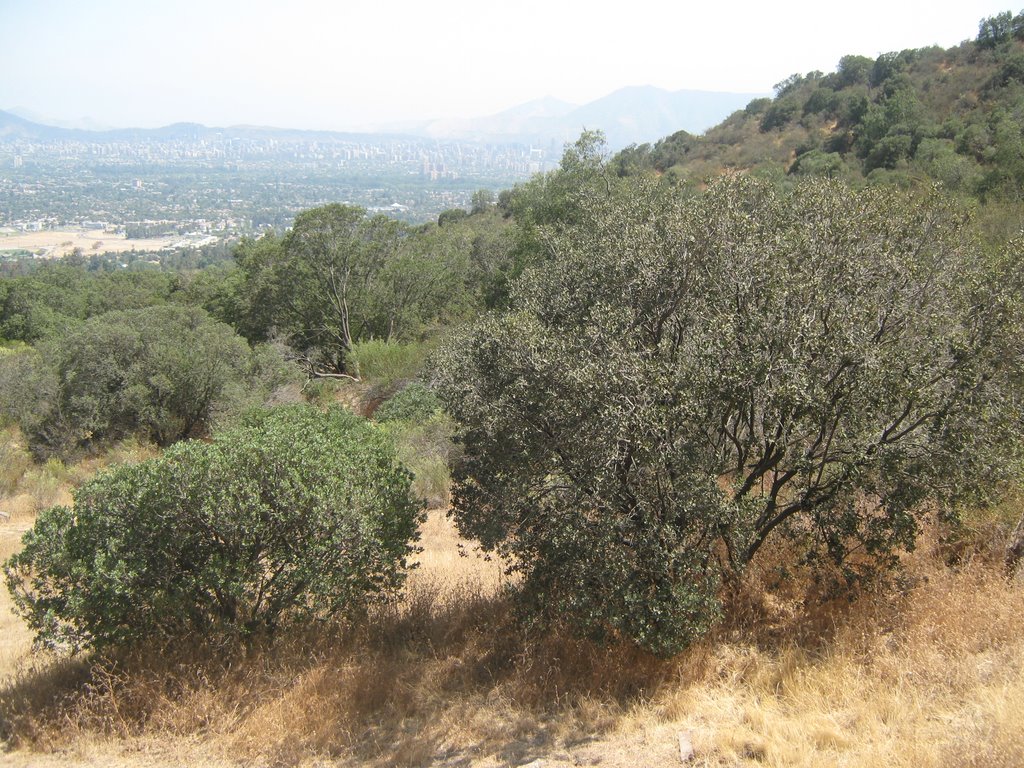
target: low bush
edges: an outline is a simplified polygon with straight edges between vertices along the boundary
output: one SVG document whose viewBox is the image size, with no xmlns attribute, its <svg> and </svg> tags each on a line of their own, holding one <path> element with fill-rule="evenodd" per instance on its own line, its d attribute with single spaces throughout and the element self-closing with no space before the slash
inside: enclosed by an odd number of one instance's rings
<svg viewBox="0 0 1024 768">
<path fill-rule="evenodd" d="M 190 441 L 177 444 L 158 458 L 103 473 L 76 491 L 74 509 L 60 505 L 44 511 L 25 537 L 23 550 L 4 565 L 7 582 L 17 606 L 43 645 L 76 648 L 132 645 L 154 637 L 186 634 L 220 641 L 269 631 L 290 619 L 324 619 L 354 615 L 401 586 L 421 515 L 420 506 L 410 499 L 410 475 L 398 465 L 391 443 L 364 421 L 337 408 L 324 413 L 307 406 L 289 406 L 253 414 L 239 427 L 219 434 L 209 443 Z"/>
<path fill-rule="evenodd" d="M 183 438 L 207 433 L 214 415 L 225 408 L 235 386 L 250 374 L 252 354 L 245 342 L 228 327 L 195 308 L 160 306 L 94 316 L 63 335 L 46 338 L 36 349 L 0 359 L 0 414 L 17 422 L 29 439 L 30 448 L 37 458 L 62 457 L 137 433 L 163 446 Z"/>
<path fill-rule="evenodd" d="M 382 422 L 398 420 L 413 421 L 425 421 L 441 411 L 443 406 L 440 401 L 430 388 L 419 382 L 412 382 L 383 403 L 376 409 L 373 416 L 375 421 Z"/>
<path fill-rule="evenodd" d="M 66 465 L 58 459 L 50 458 L 44 462 L 29 466 L 23 474 L 19 485 L 21 491 L 32 497 L 35 501 L 37 508 L 47 507 L 59 501 L 61 495 L 66 495 L 68 487 L 72 484 L 73 480 Z"/>
<path fill-rule="evenodd" d="M 415 377 L 422 367 L 431 350 L 431 346 L 425 343 L 401 343 L 376 340 L 355 343 L 348 353 L 346 363 L 349 373 L 363 380 L 378 383 L 386 383 Z"/>
</svg>

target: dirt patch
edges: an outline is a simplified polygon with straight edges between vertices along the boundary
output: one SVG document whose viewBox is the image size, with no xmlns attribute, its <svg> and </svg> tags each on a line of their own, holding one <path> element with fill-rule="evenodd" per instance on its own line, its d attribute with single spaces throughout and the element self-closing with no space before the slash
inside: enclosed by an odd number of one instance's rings
<svg viewBox="0 0 1024 768">
<path fill-rule="evenodd" d="M 35 253 L 45 258 L 56 258 L 70 255 L 77 247 L 84 255 L 112 252 L 120 253 L 132 251 L 151 252 L 158 251 L 168 248 L 180 238 L 161 238 L 131 239 L 101 230 L 61 230 L 20 233 L 5 235 L 0 233 L 0 250 L 23 250 Z"/>
</svg>

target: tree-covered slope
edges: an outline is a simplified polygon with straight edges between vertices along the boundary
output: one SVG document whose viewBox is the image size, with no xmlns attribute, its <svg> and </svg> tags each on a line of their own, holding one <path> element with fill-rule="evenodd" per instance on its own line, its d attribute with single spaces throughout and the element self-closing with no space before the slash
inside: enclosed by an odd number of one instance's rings
<svg viewBox="0 0 1024 768">
<path fill-rule="evenodd" d="M 622 174 L 649 169 L 694 182 L 730 169 L 773 175 L 813 175 L 844 178 L 855 183 L 891 182 L 906 186 L 922 181 L 939 181 L 951 191 L 985 201 L 1022 199 L 1024 188 L 1024 11 L 1016 15 L 1008 12 L 982 21 L 977 38 L 947 50 L 935 47 L 887 53 L 875 59 L 853 55 L 842 57 L 835 72 L 795 74 L 777 85 L 775 98 L 756 99 L 701 136 L 678 132 L 655 143 L 624 150 L 616 159 Z"/>
</svg>

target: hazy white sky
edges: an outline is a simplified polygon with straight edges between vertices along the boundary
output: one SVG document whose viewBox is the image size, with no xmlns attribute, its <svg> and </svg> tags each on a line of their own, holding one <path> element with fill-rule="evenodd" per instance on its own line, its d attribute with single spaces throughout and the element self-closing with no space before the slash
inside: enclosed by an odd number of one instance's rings
<svg viewBox="0 0 1024 768">
<path fill-rule="evenodd" d="M 184 120 L 219 126 L 244 123 L 303 128 L 343 129 L 378 121 L 487 115 L 546 94 L 580 104 L 627 85 L 653 85 L 665 88 L 762 93 L 793 72 L 832 71 L 842 54 L 876 55 L 888 51 L 936 44 L 947 47 L 976 36 L 979 19 L 1019 7 L 985 0 L 891 0 L 760 2 L 637 0 L 601 3 L 597 0 L 398 0 L 357 3 L 339 0 L 0 0 L 0 109 L 20 108 L 65 121 L 87 117 L 112 126 L 155 126 Z"/>
</svg>

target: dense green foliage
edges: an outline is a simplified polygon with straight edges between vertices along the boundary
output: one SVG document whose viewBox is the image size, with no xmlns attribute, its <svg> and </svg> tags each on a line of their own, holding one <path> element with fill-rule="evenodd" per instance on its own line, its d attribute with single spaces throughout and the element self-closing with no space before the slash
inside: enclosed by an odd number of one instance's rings
<svg viewBox="0 0 1024 768">
<path fill-rule="evenodd" d="M 404 387 L 380 406 L 373 414 L 374 419 L 379 422 L 384 422 L 397 420 L 406 421 L 425 421 L 442 410 L 441 402 L 433 391 L 423 383 L 414 381 Z"/>
<path fill-rule="evenodd" d="M 576 142 L 566 146 L 558 169 L 545 174 L 539 174 L 530 181 L 504 193 L 498 205 L 515 223 L 509 238 L 509 252 L 505 261 L 500 300 L 491 304 L 496 307 L 505 307 L 512 284 L 526 268 L 548 259 L 553 255 L 550 240 L 550 233 L 577 225 L 581 219 L 580 203 L 588 197 L 609 197 L 622 185 L 622 181 L 606 162 L 604 135 L 596 131 L 585 131 Z"/>
<path fill-rule="evenodd" d="M 77 449 L 139 433 L 161 445 L 207 432 L 217 413 L 266 396 L 276 385 L 288 380 L 288 372 L 270 350 L 253 351 L 225 324 L 214 321 L 200 309 L 168 305 L 96 315 L 63 334 L 43 341 L 34 349 L 0 358 L 0 412 L 21 424 L 37 456 L 65 455 Z"/>
<path fill-rule="evenodd" d="M 215 419 L 238 414 L 299 375 L 365 378 L 380 386 L 415 377 L 432 346 L 431 335 L 503 298 L 508 250 L 503 233 L 510 226 L 481 193 L 476 212 L 446 218 L 445 225 L 410 226 L 348 206 L 330 205 L 303 213 L 284 238 L 271 234 L 239 244 L 232 264 L 176 273 L 90 272 L 83 263 L 45 264 L 24 275 L 0 280 L 0 338 L 29 343 L 0 362 L 0 418 L 18 423 L 30 438 L 34 453 L 41 457 L 97 447 L 133 432 L 166 446 L 178 438 L 206 433 Z M 228 326 L 254 345 L 248 350 Z"/>
<path fill-rule="evenodd" d="M 349 351 L 347 364 L 348 370 L 358 378 L 387 388 L 415 377 L 422 368 L 432 348 L 429 342 L 417 342 L 403 343 L 378 340 L 369 340 L 354 344 Z"/>
<path fill-rule="evenodd" d="M 87 318 L 112 311 L 135 309 L 167 303 L 172 297 L 179 284 L 179 278 L 173 274 L 136 272 L 91 273 L 80 267 L 57 263 L 48 264 L 28 275 L 0 280 L 0 339 L 17 340 L 34 343 L 48 336 L 66 331 Z"/>
<path fill-rule="evenodd" d="M 307 211 L 297 217 L 294 227 L 281 239 L 268 235 L 242 244 L 235 255 L 240 273 L 226 286 L 229 296 L 219 301 L 223 309 L 217 313 L 253 342 L 280 334 L 311 375 L 342 373 L 351 368 L 348 359 L 355 345 L 366 341 L 403 342 L 417 340 L 439 324 L 451 323 L 480 306 L 489 278 L 489 258 L 501 219 L 485 210 L 475 215 L 414 229 L 381 215 L 368 217 L 363 209 L 335 204 Z"/>
<path fill-rule="evenodd" d="M 462 533 L 503 554 L 521 575 L 526 604 L 600 634 L 625 636 L 661 654 L 675 651 L 714 624 L 725 585 L 735 584 L 757 552 L 786 537 L 803 561 L 853 580 L 893 563 L 897 552 L 913 546 L 924 513 L 937 510 L 954 520 L 958 504 L 1001 492 L 1019 457 L 1024 161 L 1024 12 L 983 19 L 977 39 L 957 47 L 842 58 L 835 72 L 792 76 L 701 137 L 681 132 L 608 158 L 600 133 L 587 132 L 566 148 L 560 168 L 495 196 L 480 189 L 469 210 L 447 209 L 434 224 L 413 226 L 336 203 L 301 212 L 290 230 L 240 242 L 230 263 L 181 273 L 91 272 L 73 260 L 0 280 L 0 343 L 0 402 L 0 421 L 20 424 L 36 456 L 65 455 L 134 434 L 166 446 L 232 422 L 300 372 L 317 381 L 279 390 L 280 400 L 334 401 L 354 377 L 375 433 L 340 415 L 289 409 L 260 417 L 206 445 L 180 444 L 155 462 L 107 476 L 81 491 L 75 514 L 60 507 L 45 513 L 8 571 L 21 605 L 44 641 L 76 645 L 133 643 L 151 631 L 251 632 L 284 618 L 342 614 L 397 586 L 415 516 L 407 481 L 380 440 L 390 440 L 413 477 L 412 496 L 443 506 L 455 472 L 454 511 Z M 443 334 L 468 324 L 436 355 L 429 386 L 414 382 Z"/>
<path fill-rule="evenodd" d="M 787 194 L 768 182 L 733 177 L 715 184 L 701 197 L 680 196 L 644 180 L 612 196 L 581 195 L 572 203 L 576 221 L 546 230 L 550 258 L 516 283 L 509 312 L 482 321 L 453 341 L 439 361 L 441 398 L 460 424 L 465 457 L 457 470 L 453 509 L 462 533 L 507 556 L 536 605 L 595 631 L 614 630 L 660 653 L 672 653 L 707 629 L 715 617 L 720 582 L 735 577 L 772 536 L 789 536 L 807 556 L 828 555 L 854 577 L 913 545 L 921 517 L 932 504 L 948 510 L 1005 480 L 1020 428 L 1015 390 L 1024 244 L 1020 241 L 989 260 L 971 237 L 962 213 L 936 194 L 915 200 L 896 190 L 851 191 L 835 183 L 803 183 Z"/>
<path fill-rule="evenodd" d="M 409 474 L 397 466 L 391 445 L 361 419 L 336 409 L 325 413 L 295 405 L 252 415 L 243 426 L 216 435 L 212 442 L 187 441 L 170 448 L 160 458 L 104 472 L 76 492 L 74 509 L 57 506 L 42 513 L 25 539 L 24 549 L 5 564 L 8 583 L 18 607 L 43 644 L 75 648 L 131 645 L 167 635 L 193 633 L 205 638 L 231 637 L 275 629 L 282 621 L 320 619 L 351 615 L 400 587 L 421 514 L 409 497 Z"/>
</svg>

